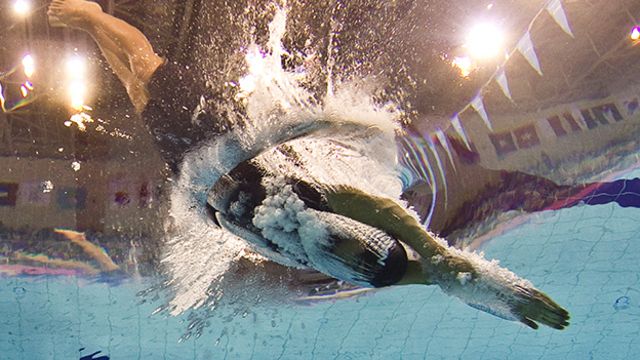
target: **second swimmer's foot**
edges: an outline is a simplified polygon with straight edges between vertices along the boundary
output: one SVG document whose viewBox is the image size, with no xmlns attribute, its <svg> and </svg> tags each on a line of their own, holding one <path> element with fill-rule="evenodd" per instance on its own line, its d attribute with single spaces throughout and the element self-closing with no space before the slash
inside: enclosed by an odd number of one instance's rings
<svg viewBox="0 0 640 360">
<path fill-rule="evenodd" d="M 53 15 L 49 12 L 47 13 L 48 17 L 48 21 L 50 26 L 53 27 L 66 27 L 66 24 L 59 19 L 58 17 Z"/>
<path fill-rule="evenodd" d="M 66 26 L 77 28 L 82 28 L 88 25 L 90 22 L 91 15 L 103 11 L 99 4 L 91 1 L 79 0 L 53 0 L 50 5 L 47 13 L 49 20 L 51 26 L 61 27 Z"/>
</svg>

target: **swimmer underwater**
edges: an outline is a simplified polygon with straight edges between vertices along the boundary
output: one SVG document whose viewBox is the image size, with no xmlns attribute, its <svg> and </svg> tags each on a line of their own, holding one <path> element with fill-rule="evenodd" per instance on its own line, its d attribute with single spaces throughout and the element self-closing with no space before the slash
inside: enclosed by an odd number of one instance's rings
<svg viewBox="0 0 640 360">
<path fill-rule="evenodd" d="M 259 254 L 274 262 L 291 267 L 311 269 L 354 285 L 370 288 L 409 284 L 438 285 L 446 293 L 457 297 L 470 306 L 511 321 L 518 321 L 534 329 L 541 324 L 557 329 L 568 327 L 569 313 L 526 280 L 476 254 L 455 249 L 427 231 L 399 200 L 371 195 L 349 185 L 333 186 L 310 182 L 285 174 L 273 174 L 254 159 L 248 159 L 210 186 L 208 197 L 211 217 L 218 225 L 247 242 Z M 54 0 L 47 11 L 51 26 L 63 26 L 87 32 L 96 42 L 113 71 L 123 84 L 133 105 L 150 131 L 161 154 L 175 177 L 180 177 L 180 165 L 186 154 L 223 131 L 222 124 L 202 108 L 200 99 L 204 91 L 203 79 L 183 65 L 157 55 L 146 37 L 133 26 L 104 12 L 98 4 L 83 0 Z M 274 211 L 305 213 L 306 220 L 299 218 L 292 236 L 284 238 L 275 233 L 268 233 L 254 224 L 258 209 L 268 205 Z M 309 222 L 322 224 L 323 230 L 320 235 L 307 232 Z"/>
</svg>

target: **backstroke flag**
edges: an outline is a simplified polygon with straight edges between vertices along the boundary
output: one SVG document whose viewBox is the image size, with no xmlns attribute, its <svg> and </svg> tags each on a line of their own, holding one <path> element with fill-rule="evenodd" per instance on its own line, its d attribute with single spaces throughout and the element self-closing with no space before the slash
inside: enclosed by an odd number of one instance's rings
<svg viewBox="0 0 640 360">
<path fill-rule="evenodd" d="M 560 0 L 553 0 L 547 5 L 546 9 L 556 22 L 563 30 L 566 33 L 572 37 L 574 36 L 570 27 L 565 13 Z"/>
<path fill-rule="evenodd" d="M 517 45 L 517 49 L 525 58 L 529 63 L 538 73 L 538 74 L 542 75 L 541 67 L 531 39 L 530 33 L 527 31 L 520 40 Z"/>
</svg>

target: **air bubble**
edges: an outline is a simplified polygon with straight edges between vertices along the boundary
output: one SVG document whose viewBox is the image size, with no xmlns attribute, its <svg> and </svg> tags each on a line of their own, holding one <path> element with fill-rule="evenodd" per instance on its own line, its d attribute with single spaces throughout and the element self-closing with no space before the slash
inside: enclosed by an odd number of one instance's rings
<svg viewBox="0 0 640 360">
<path fill-rule="evenodd" d="M 26 289 L 22 287 L 15 287 L 13 290 L 13 291 L 16 296 L 16 298 L 20 299 L 24 297 L 26 294 Z"/>
<path fill-rule="evenodd" d="M 629 297 L 625 296 L 621 296 L 623 297 L 619 297 L 615 302 L 613 306 L 616 311 L 624 310 L 629 308 L 630 306 L 630 301 Z"/>
</svg>

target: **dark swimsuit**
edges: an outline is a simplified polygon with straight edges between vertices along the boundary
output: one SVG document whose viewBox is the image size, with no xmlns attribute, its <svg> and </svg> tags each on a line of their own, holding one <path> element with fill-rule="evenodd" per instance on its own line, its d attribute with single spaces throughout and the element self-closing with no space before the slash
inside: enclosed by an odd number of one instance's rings
<svg viewBox="0 0 640 360">
<path fill-rule="evenodd" d="M 168 163 L 173 173 L 177 174 L 178 166 L 187 152 L 213 136 L 221 133 L 222 125 L 212 115 L 208 110 L 207 90 L 203 76 L 197 77 L 193 68 L 173 62 L 167 61 L 154 72 L 147 86 L 150 97 L 149 101 L 141 115 L 146 125 L 151 132 L 164 160 Z"/>
</svg>

